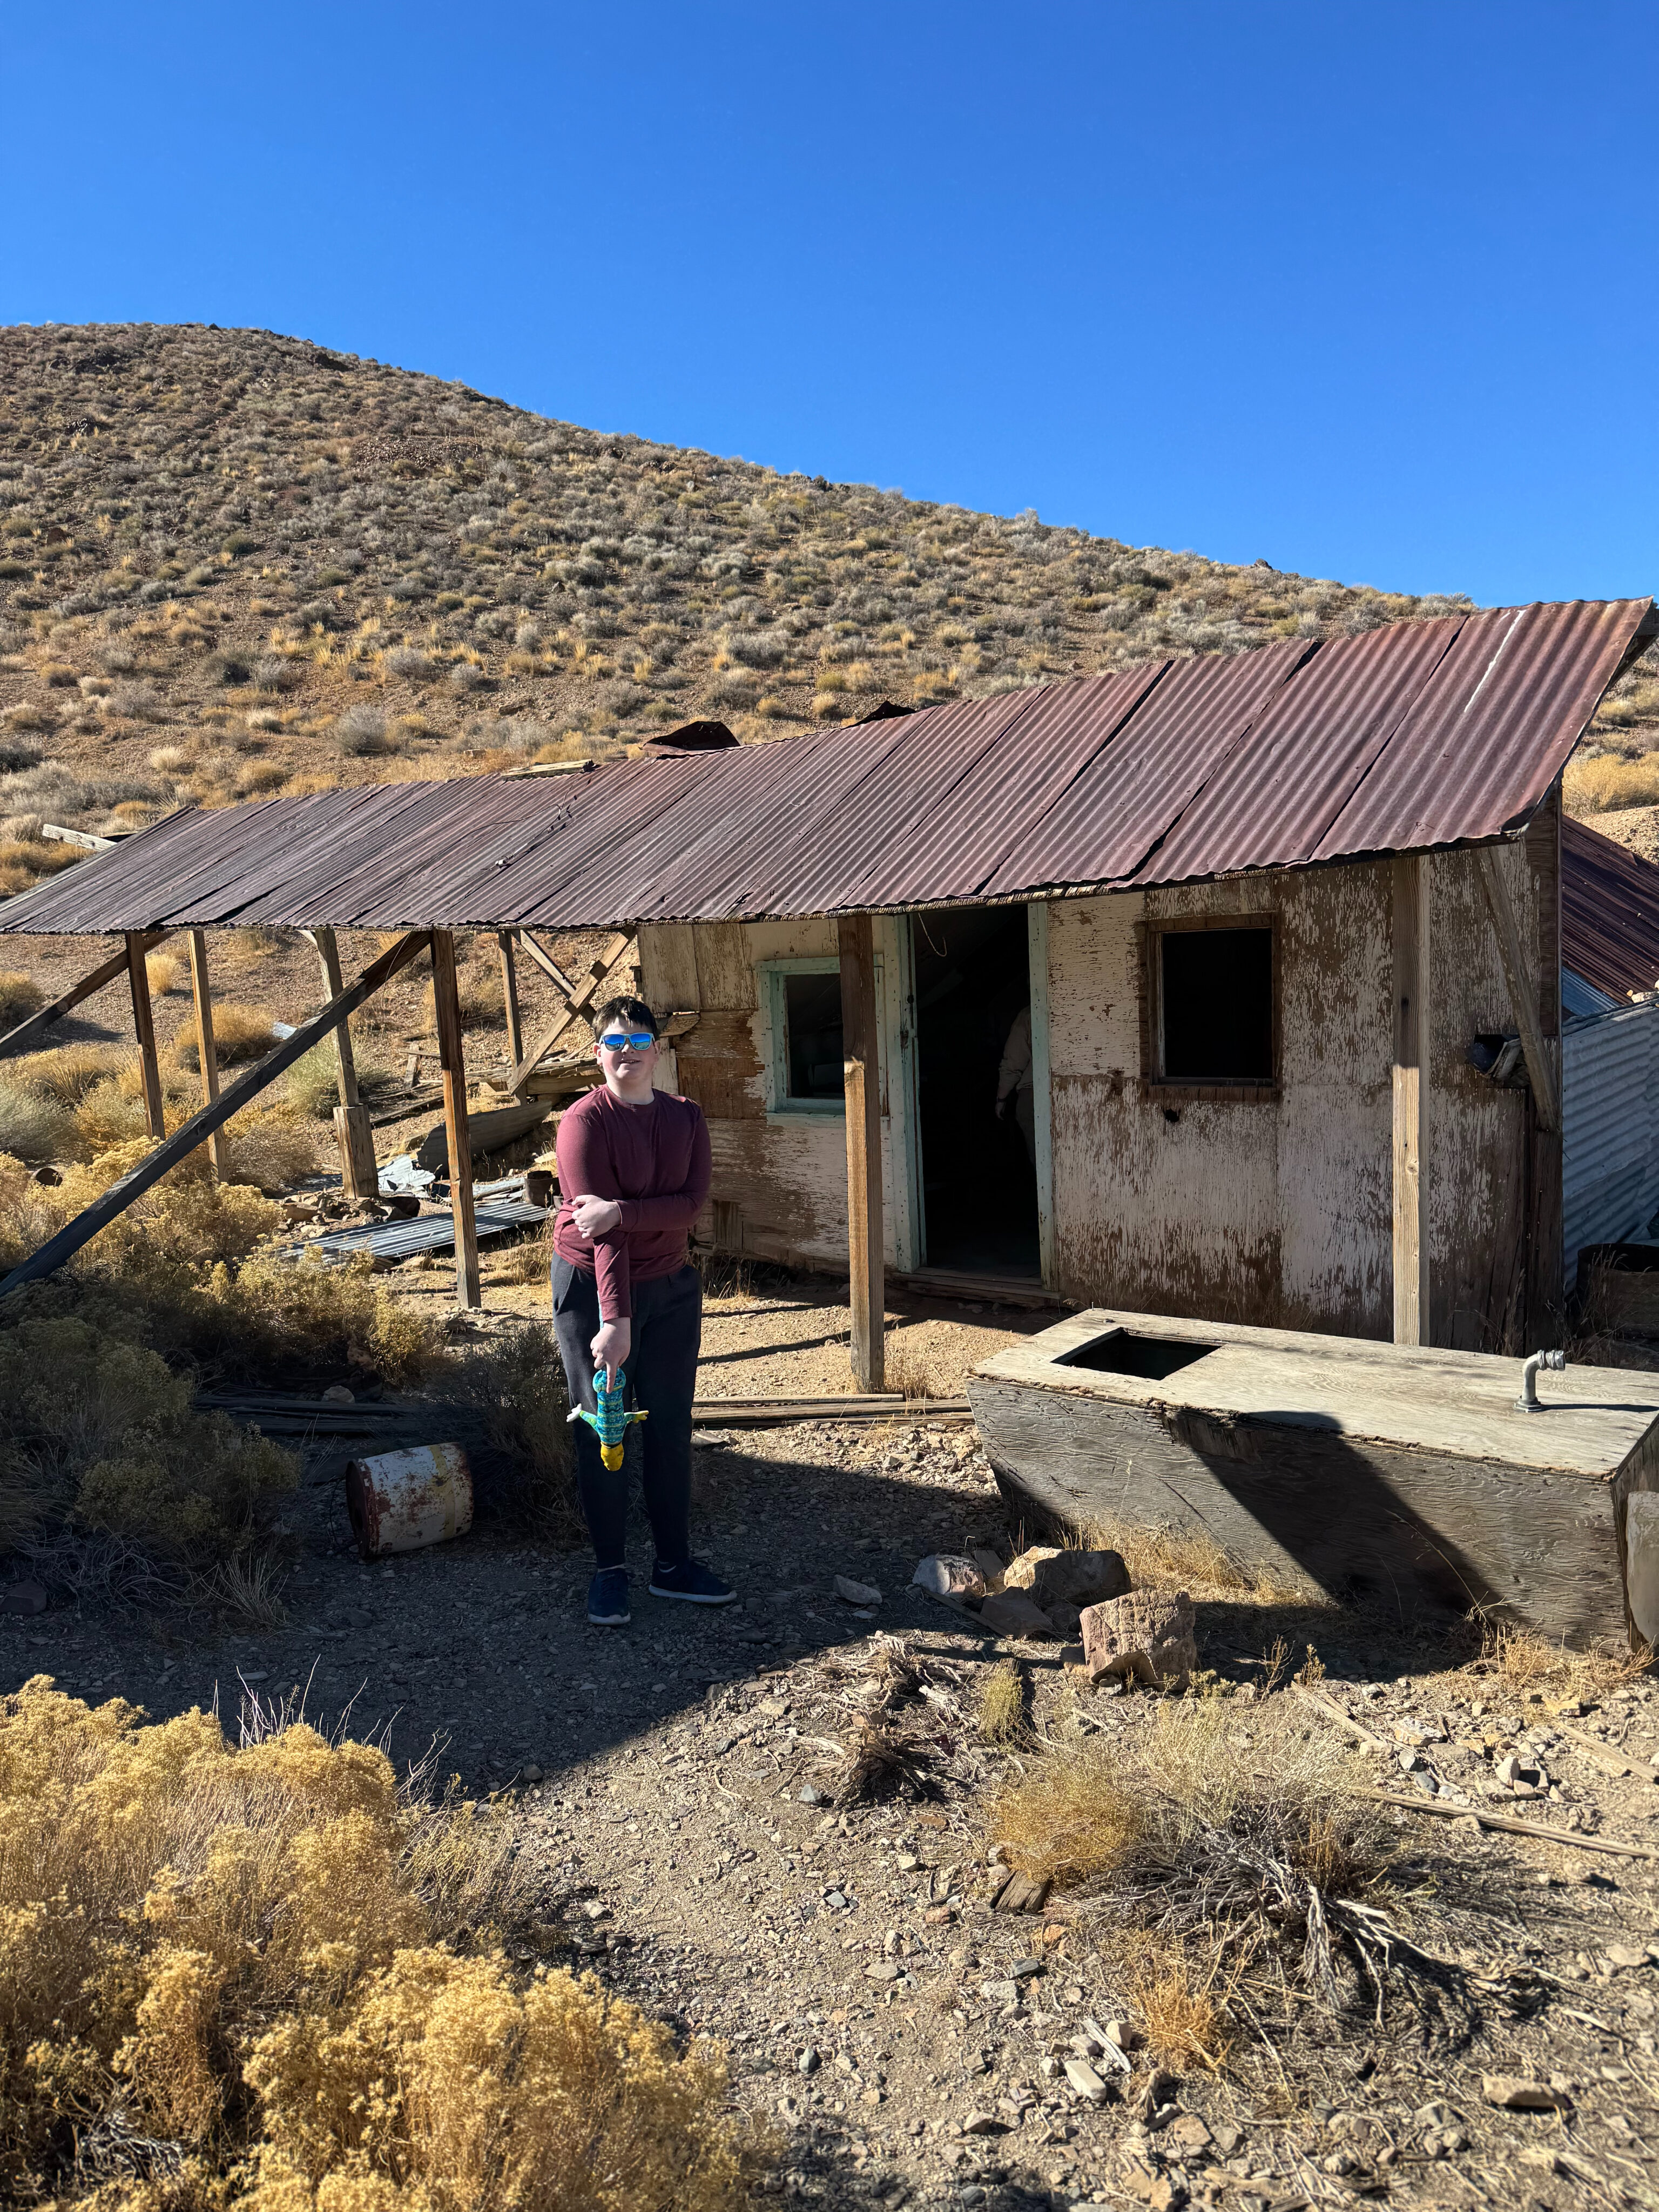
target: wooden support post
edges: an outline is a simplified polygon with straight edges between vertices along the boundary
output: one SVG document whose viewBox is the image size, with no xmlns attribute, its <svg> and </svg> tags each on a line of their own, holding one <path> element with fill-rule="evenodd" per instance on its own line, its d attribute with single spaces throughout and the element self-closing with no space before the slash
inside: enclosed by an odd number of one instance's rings
<svg viewBox="0 0 1659 2212">
<path fill-rule="evenodd" d="M 521 947 L 550 979 L 566 1000 L 571 1000 L 579 987 L 562 969 L 529 930 L 522 929 L 516 933 L 517 941 Z"/>
<path fill-rule="evenodd" d="M 88 997 L 116 980 L 128 970 L 130 954 L 125 939 L 120 951 L 105 960 L 54 1000 L 39 1009 L 0 1039 L 0 1054 L 31 1042 L 47 1028 Z M 161 931 L 145 933 L 142 942 L 145 951 L 152 951 L 172 933 Z"/>
<path fill-rule="evenodd" d="M 517 985 L 514 933 L 503 928 L 496 933 L 499 951 L 509 1061 L 510 1067 L 517 1068 L 522 1058 L 522 1032 Z"/>
<path fill-rule="evenodd" d="M 379 1195 L 379 1174 L 368 1109 L 361 1099 L 349 1023 L 343 1021 L 334 1031 L 340 1098 L 332 1117 L 341 1164 L 343 1192 L 349 1197 L 365 1199 Z M 335 930 L 329 926 L 308 931 L 319 956 L 326 1000 L 337 997 L 342 989 L 342 974 Z"/>
<path fill-rule="evenodd" d="M 1561 1125 L 1555 1075 L 1539 1018 L 1535 980 L 1523 953 L 1518 927 L 1495 848 L 1477 847 L 1475 856 L 1494 929 L 1540 1126 L 1546 1132 L 1556 1132 Z"/>
<path fill-rule="evenodd" d="M 1392 1088 L 1393 1294 L 1395 1343 L 1417 1346 L 1431 1342 L 1431 1290 L 1426 1159 L 1429 1035 L 1427 994 L 1430 980 L 1430 861 L 1423 855 L 1395 859 L 1392 868 L 1394 1030 Z"/>
<path fill-rule="evenodd" d="M 465 1309 L 477 1309 L 482 1304 L 463 1039 L 457 985 L 454 940 L 452 932 L 435 929 L 432 933 L 432 961 L 438 1047 L 442 1073 L 450 1168 L 451 1202 L 454 1219 L 458 1304 Z"/>
<path fill-rule="evenodd" d="M 568 1000 L 559 1018 L 514 1066 L 507 1086 L 517 1091 L 532 1072 L 596 1000 L 605 985 L 633 948 L 633 938 L 621 934 L 611 939 L 600 958 L 592 963 L 589 981 Z"/>
<path fill-rule="evenodd" d="M 884 1269 L 878 1051 L 878 1018 L 872 917 L 866 913 L 838 919 L 844 1064 L 852 1328 L 851 1358 L 855 1382 L 861 1392 L 881 1392 L 884 1388 Z"/>
<path fill-rule="evenodd" d="M 145 959 L 149 940 L 144 933 L 137 933 L 125 935 L 126 959 L 137 1041 L 140 1059 L 147 1133 L 160 1139 L 166 1134 L 161 1081 Z"/>
<path fill-rule="evenodd" d="M 428 941 L 425 932 L 408 933 L 362 973 L 347 990 L 224 1087 L 218 1099 L 203 1107 L 153 1152 L 0 1281 L 0 1297 L 5 1297 L 27 1282 L 50 1276 L 97 1233 L 321 1040 L 344 1018 L 402 969 Z"/>
<path fill-rule="evenodd" d="M 204 931 L 194 927 L 189 932 L 188 944 L 202 1091 L 204 1103 L 210 1104 L 220 1096 L 220 1089 Z M 216 1178 L 223 1181 L 226 1172 L 225 1142 L 222 1128 L 215 1128 L 207 1139 L 210 1159 Z"/>
</svg>

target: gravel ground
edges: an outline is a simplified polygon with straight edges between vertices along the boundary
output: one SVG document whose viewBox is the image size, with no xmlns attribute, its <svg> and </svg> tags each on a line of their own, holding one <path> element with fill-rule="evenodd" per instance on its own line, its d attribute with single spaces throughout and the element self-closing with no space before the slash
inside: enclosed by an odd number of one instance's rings
<svg viewBox="0 0 1659 2212">
<path fill-rule="evenodd" d="M 775 2191 L 804 2203 L 953 2207 L 1210 2203 L 1261 2212 L 1305 2203 L 1545 2207 L 1655 2203 L 1655 1866 L 1401 1812 L 1394 1817 L 1407 1881 L 1419 1895 L 1459 1894 L 1470 2008 L 1460 2025 L 1422 2023 L 1396 2002 L 1380 2027 L 1296 2039 L 1234 2073 L 1157 2081 L 1143 2061 L 1097 2106 L 1071 2088 L 1063 2069 L 1082 2022 L 1126 2013 L 1101 1954 L 1062 1899 L 1037 1918 L 990 1909 L 988 1794 L 1021 1755 L 985 1746 L 973 1720 L 987 1665 L 1011 1653 L 1025 1671 L 1037 1731 L 1144 1727 L 1152 1700 L 1080 1694 L 1054 1647 L 996 1643 L 906 1586 L 920 1554 L 1012 1533 L 968 1425 L 817 1425 L 706 1440 L 697 1449 L 697 1543 L 743 1589 L 741 1606 L 714 1613 L 636 1597 L 629 1630 L 594 1631 L 582 1615 L 586 1563 L 520 1547 L 493 1524 L 487 1482 L 474 1534 L 458 1545 L 366 1569 L 349 1549 L 335 1449 L 317 1458 L 288 1518 L 297 1554 L 283 1627 L 199 1643 L 170 1618 L 136 1623 L 86 1606 L 0 1628 L 0 1659 L 11 1682 L 46 1672 L 77 1695 L 130 1697 L 156 1716 L 302 1687 L 313 1718 L 383 1738 L 400 1761 L 436 1741 L 468 1790 L 511 1788 L 524 1870 L 581 1957 L 612 1985 L 732 2051 L 735 2096 L 781 2130 Z M 1646 1844 L 1654 1838 L 1659 1715 L 1645 1678 L 1615 1687 L 1570 1717 L 1473 1668 L 1446 1634 L 1412 1641 L 1360 1616 L 1200 1604 L 1201 1660 L 1247 1715 L 1271 1643 L 1318 1644 L 1327 1695 L 1379 1739 L 1378 1781 L 1486 1808 L 1504 1796 L 1495 1763 L 1513 1750 L 1545 1796 L 1505 1809 Z M 930 1686 L 920 1769 L 927 1795 L 837 1808 L 833 1802 L 893 1637 L 919 1656 Z M 1563 2112 L 1495 2112 L 1482 2099 L 1485 2072 L 1554 2082 Z M 883 1592 L 873 1616 L 834 1596 L 836 1572 Z"/>
</svg>

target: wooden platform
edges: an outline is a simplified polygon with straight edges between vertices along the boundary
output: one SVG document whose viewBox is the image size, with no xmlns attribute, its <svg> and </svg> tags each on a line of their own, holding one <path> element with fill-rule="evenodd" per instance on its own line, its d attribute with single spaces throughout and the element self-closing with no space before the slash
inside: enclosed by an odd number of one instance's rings
<svg viewBox="0 0 1659 2212">
<path fill-rule="evenodd" d="M 1623 1565 L 1625 1501 L 1632 1491 L 1659 1491 L 1659 1376 L 1586 1366 L 1540 1377 L 1540 1413 L 1516 1412 L 1520 1360 L 1094 1309 L 1065 1321 L 982 1363 L 967 1385 L 986 1451 L 1006 1491 L 1062 1521 L 1114 1520 L 1206 1533 L 1257 1581 L 1310 1596 L 1374 1597 L 1400 1613 L 1480 1607 L 1576 1644 L 1628 1633 Z"/>
</svg>

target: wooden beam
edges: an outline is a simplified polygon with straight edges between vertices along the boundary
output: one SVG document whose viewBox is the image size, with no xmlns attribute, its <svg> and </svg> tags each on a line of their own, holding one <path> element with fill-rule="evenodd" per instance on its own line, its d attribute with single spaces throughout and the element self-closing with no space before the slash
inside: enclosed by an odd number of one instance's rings
<svg viewBox="0 0 1659 2212">
<path fill-rule="evenodd" d="M 126 935 L 126 959 L 137 1042 L 139 1053 L 147 1132 L 158 1139 L 165 1135 L 162 1095 L 145 959 L 146 937 L 137 933 Z"/>
<path fill-rule="evenodd" d="M 877 998 L 872 925 L 868 913 L 838 918 L 844 1063 L 852 1327 L 851 1360 L 855 1382 L 860 1391 L 879 1394 L 884 1388 L 884 1270 L 878 1055 L 879 1015 Z"/>
<path fill-rule="evenodd" d="M 1429 1032 L 1427 995 L 1430 976 L 1430 862 L 1422 855 L 1396 858 L 1392 864 L 1393 977 L 1392 1159 L 1394 1341 L 1416 1346 L 1431 1341 L 1430 1244 L 1425 1164 Z"/>
<path fill-rule="evenodd" d="M 635 942 L 630 936 L 614 936 L 602 957 L 593 963 L 593 971 L 583 988 L 567 1001 L 564 1011 L 532 1050 L 514 1068 L 507 1087 L 517 1090 L 526 1078 L 595 1001 Z"/>
<path fill-rule="evenodd" d="M 514 952 L 514 938 L 513 931 L 503 929 L 496 933 L 501 978 L 509 1064 L 515 1068 L 522 1057 L 522 1028 L 519 1001 Z M 526 945 L 534 956 L 536 950 L 533 945 Z"/>
<path fill-rule="evenodd" d="M 1524 957 L 1519 931 L 1496 848 L 1485 846 L 1477 848 L 1475 856 L 1493 926 L 1540 1125 L 1547 1133 L 1560 1127 L 1559 1106 L 1556 1079 L 1539 1016 L 1535 978 Z"/>
<path fill-rule="evenodd" d="M 567 1001 L 575 995 L 580 987 L 568 976 L 528 930 L 518 932 L 519 940 L 524 949 L 555 984 Z"/>
<path fill-rule="evenodd" d="M 334 1031 L 340 1100 L 332 1115 L 344 1194 L 356 1199 L 374 1198 L 379 1193 L 378 1167 L 368 1109 L 361 1098 L 349 1022 L 342 1021 Z M 337 998 L 343 987 L 336 933 L 331 926 L 305 932 L 317 949 L 326 999 Z"/>
<path fill-rule="evenodd" d="M 188 933 L 189 957 L 198 1051 L 198 1061 L 204 1102 L 210 1105 L 221 1095 L 208 969 L 206 937 L 204 930 L 193 927 Z M 210 1163 L 216 1177 L 222 1181 L 227 1171 L 223 1129 L 215 1128 L 207 1139 Z"/>
<path fill-rule="evenodd" d="M 442 1072 L 451 1182 L 451 1204 L 454 1219 L 458 1304 L 464 1309 L 477 1309 L 482 1304 L 463 1036 L 458 993 L 453 934 L 447 930 L 434 930 L 430 936 L 438 1047 Z"/>
<path fill-rule="evenodd" d="M 397 973 L 427 945 L 427 933 L 411 931 L 363 972 L 344 993 L 232 1081 L 216 1100 L 201 1109 L 137 1165 L 0 1281 L 0 1297 L 58 1269 L 97 1233 L 296 1061 Z"/>
<path fill-rule="evenodd" d="M 121 949 L 104 961 L 60 996 L 38 1010 L 0 1038 L 0 1054 L 28 1042 L 76 1006 L 127 972 L 130 960 L 125 939 Z M 144 933 L 143 942 L 145 951 L 152 951 L 172 933 L 160 931 Z"/>
</svg>

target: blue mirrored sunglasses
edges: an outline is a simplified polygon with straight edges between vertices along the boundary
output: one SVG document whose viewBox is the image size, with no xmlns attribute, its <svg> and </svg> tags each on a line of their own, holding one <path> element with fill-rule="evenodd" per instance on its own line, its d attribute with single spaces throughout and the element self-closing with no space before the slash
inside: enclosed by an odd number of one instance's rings
<svg viewBox="0 0 1659 2212">
<path fill-rule="evenodd" d="M 628 1047 L 636 1050 L 644 1050 L 657 1042 L 652 1033 L 644 1031 L 618 1032 L 605 1032 L 599 1041 L 606 1050 L 617 1051 Z"/>
</svg>

